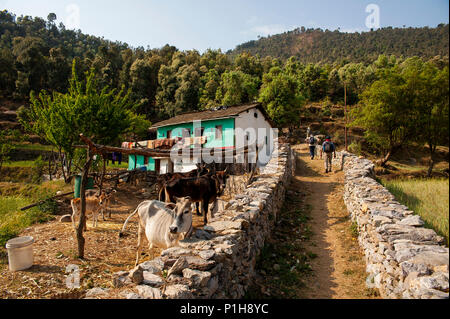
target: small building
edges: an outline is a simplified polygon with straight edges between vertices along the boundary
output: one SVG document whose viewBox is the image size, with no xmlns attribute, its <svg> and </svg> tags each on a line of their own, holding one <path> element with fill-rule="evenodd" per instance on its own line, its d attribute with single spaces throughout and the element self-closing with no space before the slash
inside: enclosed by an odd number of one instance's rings
<svg viewBox="0 0 450 319">
<path fill-rule="evenodd" d="M 250 145 L 254 145 L 257 152 L 263 151 L 265 156 L 258 156 L 258 165 L 262 166 L 266 164 L 265 158 L 269 158 L 274 148 L 274 138 L 276 138 L 271 120 L 260 103 L 253 103 L 244 105 L 227 107 L 220 107 L 215 109 L 197 112 L 184 113 L 164 121 L 159 122 L 153 125 L 149 130 L 156 130 L 157 140 L 134 143 L 131 147 L 145 147 L 155 149 L 169 149 L 178 142 L 191 145 L 199 145 L 203 148 L 213 148 L 219 150 L 229 150 L 236 149 Z M 148 158 L 138 155 L 129 155 L 129 170 L 144 166 L 149 170 L 158 172 L 162 174 L 169 172 L 186 172 L 196 168 L 196 162 L 192 159 L 185 158 L 174 163 L 168 158 Z M 246 158 L 243 162 L 248 163 L 250 159 Z"/>
</svg>

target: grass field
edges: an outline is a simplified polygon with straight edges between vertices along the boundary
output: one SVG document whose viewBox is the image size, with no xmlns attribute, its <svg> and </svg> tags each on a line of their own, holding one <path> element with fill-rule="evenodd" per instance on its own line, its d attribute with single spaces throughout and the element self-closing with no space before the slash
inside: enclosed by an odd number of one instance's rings
<svg viewBox="0 0 450 319">
<path fill-rule="evenodd" d="M 446 238 L 447 246 L 449 243 L 449 179 L 411 179 L 409 180 L 398 180 L 382 181 L 383 185 L 394 195 L 399 202 L 407 206 L 421 216 L 425 222 L 427 227 L 431 228 Z"/>
<path fill-rule="evenodd" d="M 54 201 L 49 201 L 44 204 L 25 211 L 19 209 L 53 195 L 58 191 L 66 192 L 71 190 L 72 185 L 65 185 L 63 181 L 53 181 L 51 182 L 45 182 L 39 185 L 23 183 L 0 183 L 0 246 L 4 247 L 6 241 L 16 236 L 25 228 L 30 226 L 35 223 L 44 222 L 52 218 L 52 212 L 56 209 Z"/>
<path fill-rule="evenodd" d="M 28 227 L 37 222 L 44 222 L 50 219 L 51 215 L 46 208 L 35 207 L 26 211 L 20 211 L 20 208 L 31 204 L 33 201 L 29 198 L 18 196 L 14 196 L 10 197 L 0 197 L 0 246 L 4 247 L 7 241 L 12 238 L 17 236 L 24 228 Z"/>
</svg>

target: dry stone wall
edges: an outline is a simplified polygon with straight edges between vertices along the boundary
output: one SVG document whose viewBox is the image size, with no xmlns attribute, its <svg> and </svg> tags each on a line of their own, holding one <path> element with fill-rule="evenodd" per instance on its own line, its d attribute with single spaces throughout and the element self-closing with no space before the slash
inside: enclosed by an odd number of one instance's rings
<svg viewBox="0 0 450 319">
<path fill-rule="evenodd" d="M 271 235 L 277 216 L 283 204 L 287 185 L 295 171 L 295 154 L 288 144 L 279 144 L 279 148 L 275 152 L 267 165 L 247 188 L 226 203 L 224 209 L 218 211 L 215 215 L 203 229 L 198 229 L 191 238 L 180 241 L 180 246 L 164 250 L 158 258 L 142 263 L 130 272 L 120 272 L 115 274 L 114 287 L 132 286 L 133 292 L 127 292 L 126 298 L 174 299 L 179 298 L 239 298 L 243 297 L 255 273 L 254 269 L 257 257 L 267 238 Z"/>
<path fill-rule="evenodd" d="M 383 298 L 400 298 L 404 299 L 433 298 L 449 298 L 449 249 L 443 245 L 444 239 L 436 234 L 433 230 L 425 228 L 422 219 L 407 207 L 397 202 L 392 194 L 374 179 L 374 164 L 370 161 L 346 152 L 341 152 L 335 164 L 343 166 L 345 173 L 345 186 L 344 201 L 353 220 L 357 222 L 359 233 L 359 243 L 364 251 L 368 275 L 366 282 L 368 286 L 378 288 Z"/>
</svg>

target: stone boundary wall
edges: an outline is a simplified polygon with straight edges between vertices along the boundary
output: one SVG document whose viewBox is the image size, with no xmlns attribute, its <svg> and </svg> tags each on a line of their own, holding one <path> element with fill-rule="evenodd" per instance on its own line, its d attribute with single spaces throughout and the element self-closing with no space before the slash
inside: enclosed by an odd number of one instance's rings
<svg viewBox="0 0 450 319">
<path fill-rule="evenodd" d="M 191 238 L 180 241 L 178 246 L 164 250 L 158 258 L 142 263 L 129 272 L 125 271 L 114 274 L 113 285 L 117 288 L 125 286 L 130 289 L 124 292 L 124 297 L 131 299 L 148 298 L 152 299 L 227 298 L 237 299 L 243 297 L 255 273 L 254 269 L 257 257 L 264 245 L 266 239 L 270 237 L 278 214 L 283 204 L 286 190 L 291 178 L 295 173 L 295 158 L 294 153 L 289 144 L 279 144 L 279 148 L 274 153 L 268 164 L 262 169 L 253 182 L 242 192 L 226 203 L 224 209 L 219 211 L 215 215 L 203 229 L 198 229 Z"/>
<path fill-rule="evenodd" d="M 400 204 L 389 191 L 375 180 L 374 165 L 371 161 L 359 157 L 347 152 L 342 152 L 337 156 L 341 161 L 335 160 L 335 164 L 339 165 L 343 164 L 345 175 L 345 185 L 344 200 L 353 221 L 357 222 L 359 233 L 358 241 L 364 252 L 368 275 L 366 282 L 368 287 L 378 288 L 382 298 L 422 299 L 429 298 L 449 298 L 449 249 L 444 246 L 444 238 L 439 236 L 432 230 L 423 227 L 424 223 L 421 218 L 405 206 Z"/>
</svg>

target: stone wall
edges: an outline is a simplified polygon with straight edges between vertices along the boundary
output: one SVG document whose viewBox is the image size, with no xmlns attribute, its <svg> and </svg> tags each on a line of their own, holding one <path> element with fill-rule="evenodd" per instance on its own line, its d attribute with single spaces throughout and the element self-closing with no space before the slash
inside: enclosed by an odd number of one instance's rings
<svg viewBox="0 0 450 319">
<path fill-rule="evenodd" d="M 444 239 L 436 234 L 433 230 L 423 227 L 424 223 L 419 216 L 405 206 L 397 202 L 392 194 L 374 179 L 374 164 L 370 161 L 342 151 L 339 156 L 343 161 L 343 166 L 345 173 L 345 187 L 344 200 L 353 221 L 357 222 L 359 233 L 359 243 L 364 251 L 368 274 L 367 281 L 368 287 L 377 287 L 382 298 L 449 298 L 449 249 L 443 245 Z M 342 161 L 335 161 L 339 166 Z"/>
<path fill-rule="evenodd" d="M 278 150 L 274 152 L 273 157 L 267 165 L 247 188 L 227 202 L 223 210 L 219 210 L 203 229 L 198 229 L 191 238 L 180 241 L 180 246 L 164 250 L 158 258 L 142 263 L 130 272 L 124 272 L 116 273 L 114 279 L 114 287 L 130 286 L 134 292 L 128 291 L 127 298 L 238 298 L 243 297 L 255 274 L 254 270 L 256 259 L 266 240 L 270 235 L 279 212 L 283 204 L 286 188 L 295 170 L 295 158 L 294 153 L 288 144 L 280 144 Z"/>
</svg>

